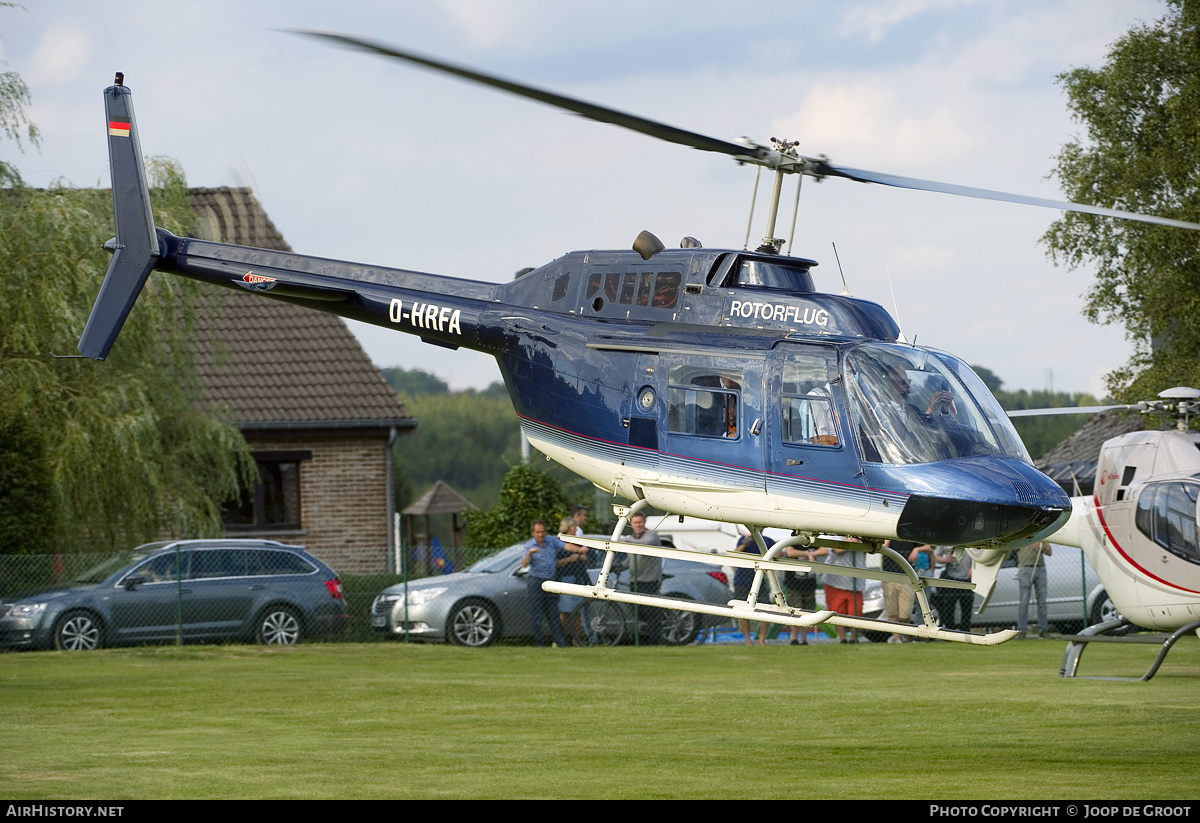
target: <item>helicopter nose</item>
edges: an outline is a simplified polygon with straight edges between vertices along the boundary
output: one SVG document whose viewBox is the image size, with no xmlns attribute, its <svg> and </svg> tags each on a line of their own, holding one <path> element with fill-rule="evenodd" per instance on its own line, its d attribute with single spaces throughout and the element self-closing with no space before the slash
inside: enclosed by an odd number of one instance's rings
<svg viewBox="0 0 1200 823">
<path fill-rule="evenodd" d="M 982 546 L 1024 541 L 1054 532 L 1065 522 L 1070 513 L 1070 506 L 1036 506 L 923 496 L 911 496 L 906 503 L 897 526 L 897 535 L 903 540 L 932 545 L 960 545 Z"/>
<path fill-rule="evenodd" d="M 986 456 L 905 468 L 903 472 L 910 492 L 898 519 L 897 534 L 903 540 L 933 545 L 963 545 L 996 547 L 1015 542 L 1028 542 L 1051 533 L 1065 523 L 1071 512 L 1071 500 L 1058 485 L 1026 462 L 998 456 Z"/>
</svg>

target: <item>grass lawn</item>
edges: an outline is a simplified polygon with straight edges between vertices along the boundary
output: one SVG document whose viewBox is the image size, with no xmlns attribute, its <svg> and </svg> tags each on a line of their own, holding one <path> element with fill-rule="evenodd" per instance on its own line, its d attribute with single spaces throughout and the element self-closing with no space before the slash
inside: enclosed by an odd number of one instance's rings
<svg viewBox="0 0 1200 823">
<path fill-rule="evenodd" d="M 547 649 L 505 647 L 477 650 L 406 644 L 311 644 L 285 650 L 243 646 L 120 649 L 88 653 L 0 654 L 0 704 L 3 708 L 0 796 L 6 799 L 268 798 L 773 798 L 1191 799 L 1200 797 L 1200 642 L 1181 640 L 1153 681 L 1135 684 L 1058 678 L 1063 642 L 1026 640 L 988 650 L 945 643 L 904 645 Z M 1139 675 L 1149 666 L 1155 647 L 1107 645 L 1089 649 L 1080 666 L 1084 674 Z"/>
</svg>

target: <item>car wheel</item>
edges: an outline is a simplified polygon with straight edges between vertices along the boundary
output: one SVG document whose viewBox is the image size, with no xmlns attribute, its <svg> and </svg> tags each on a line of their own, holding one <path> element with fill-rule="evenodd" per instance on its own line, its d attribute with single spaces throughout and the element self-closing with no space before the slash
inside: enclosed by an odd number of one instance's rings
<svg viewBox="0 0 1200 823">
<path fill-rule="evenodd" d="M 612 601 L 586 599 L 575 608 L 570 623 L 574 633 L 573 638 L 579 645 L 599 645 L 610 646 L 620 644 L 625 631 L 625 614 L 622 606 Z"/>
<path fill-rule="evenodd" d="M 103 632 L 100 624 L 93 614 L 85 611 L 71 611 L 64 615 L 56 625 L 53 636 L 54 648 L 61 650 L 78 651 L 95 650 L 103 647 Z"/>
<path fill-rule="evenodd" d="M 451 612 L 447 628 L 448 639 L 455 645 L 471 647 L 487 647 L 499 639 L 501 632 L 500 620 L 494 608 L 489 604 L 479 601 L 470 601 L 457 605 Z"/>
<path fill-rule="evenodd" d="M 694 643 L 702 627 L 702 616 L 694 612 L 677 610 L 663 610 L 662 619 L 662 642 L 666 645 L 688 645 Z M 675 599 L 690 600 L 691 598 L 679 595 L 672 595 Z"/>
<path fill-rule="evenodd" d="M 1095 625 L 1104 622 L 1108 622 L 1121 619 L 1123 617 L 1107 593 L 1102 591 L 1097 598 L 1092 610 L 1091 624 Z M 1131 624 L 1109 634 L 1119 636 L 1135 633 L 1139 630 L 1137 626 Z"/>
<path fill-rule="evenodd" d="M 259 618 L 256 634 L 257 643 L 265 645 L 294 645 L 301 641 L 303 632 L 299 617 L 291 608 L 279 606 L 270 608 Z"/>
</svg>

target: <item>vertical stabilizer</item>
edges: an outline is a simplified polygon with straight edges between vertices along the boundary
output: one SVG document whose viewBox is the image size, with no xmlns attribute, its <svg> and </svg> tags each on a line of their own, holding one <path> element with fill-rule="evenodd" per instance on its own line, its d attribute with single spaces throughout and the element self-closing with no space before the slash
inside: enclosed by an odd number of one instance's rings
<svg viewBox="0 0 1200 823">
<path fill-rule="evenodd" d="M 118 73 L 116 83 L 104 91 L 116 232 L 115 248 L 108 244 L 114 255 L 78 346 L 83 355 L 101 360 L 106 357 L 160 255 L 160 249 L 151 208 L 148 186 L 133 109 L 131 92 L 123 84 L 123 76 Z"/>
</svg>

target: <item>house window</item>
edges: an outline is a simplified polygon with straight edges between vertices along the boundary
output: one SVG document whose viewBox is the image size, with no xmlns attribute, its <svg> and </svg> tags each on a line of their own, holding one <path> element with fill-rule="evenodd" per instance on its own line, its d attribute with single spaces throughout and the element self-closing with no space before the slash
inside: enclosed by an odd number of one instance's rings
<svg viewBox="0 0 1200 823">
<path fill-rule="evenodd" d="M 223 514 L 224 523 L 228 531 L 287 530 L 301 529 L 300 463 L 312 457 L 310 450 L 287 452 L 253 452 L 260 476 L 253 489 L 246 489 L 239 501 L 227 505 Z"/>
</svg>

